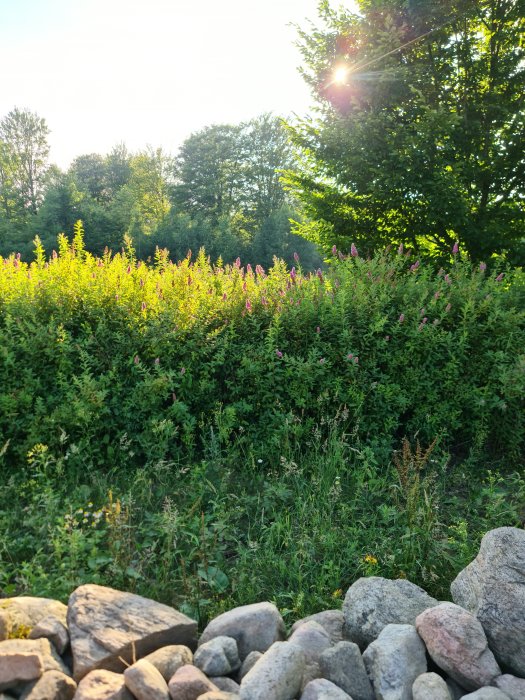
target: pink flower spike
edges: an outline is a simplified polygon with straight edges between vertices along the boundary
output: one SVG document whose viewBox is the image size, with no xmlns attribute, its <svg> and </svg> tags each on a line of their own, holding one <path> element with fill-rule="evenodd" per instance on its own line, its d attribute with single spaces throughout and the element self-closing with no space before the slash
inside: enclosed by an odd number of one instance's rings
<svg viewBox="0 0 525 700">
<path fill-rule="evenodd" d="M 252 310 L 252 306 L 250 301 L 248 300 L 246 300 L 246 305 L 245 303 L 246 309 L 246 310 L 250 311 Z"/>
<path fill-rule="evenodd" d="M 144 311 L 146 310 L 146 303 L 143 301 L 141 305 L 141 310 Z"/>
<path fill-rule="evenodd" d="M 481 262 L 479 266 L 480 273 L 485 271 L 487 267 L 486 263 L 482 262 Z"/>
<path fill-rule="evenodd" d="M 398 254 L 401 255 L 402 255 L 404 251 L 404 246 L 402 242 L 399 246 L 398 250 Z"/>
<path fill-rule="evenodd" d="M 420 261 L 418 260 L 410 267 L 410 271 L 415 271 L 419 268 L 420 264 Z"/>
<path fill-rule="evenodd" d="M 247 266 L 246 271 L 249 275 L 253 274 L 252 272 L 252 268 L 250 264 L 248 262 Z"/>
<path fill-rule="evenodd" d="M 241 262 L 240 257 L 237 257 L 235 261 L 234 265 L 236 268 L 240 268 L 241 264 Z"/>
<path fill-rule="evenodd" d="M 359 362 L 359 358 L 360 357 L 356 356 L 354 358 L 354 364 L 358 364 Z"/>
<path fill-rule="evenodd" d="M 283 353 L 279 350 L 277 348 L 276 353 L 277 358 L 281 359 L 283 357 Z"/>
<path fill-rule="evenodd" d="M 154 362 L 154 364 L 158 366 L 160 363 L 160 358 L 157 357 Z"/>
<path fill-rule="evenodd" d="M 137 354 L 134 358 L 134 364 L 137 365 L 139 364 L 140 360 L 138 355 Z"/>
<path fill-rule="evenodd" d="M 459 245 L 458 241 L 456 241 L 453 246 L 452 250 L 452 254 L 455 255 L 459 252 Z"/>
<path fill-rule="evenodd" d="M 180 374 L 183 375 L 184 375 L 186 371 L 185 367 L 182 367 L 180 371 Z"/>
<path fill-rule="evenodd" d="M 337 247 L 334 245 L 332 248 L 332 254 L 335 255 L 336 255 L 337 251 Z"/>
<path fill-rule="evenodd" d="M 226 301 L 227 299 L 227 294 L 225 293 L 223 293 L 222 297 L 222 301 Z"/>
<path fill-rule="evenodd" d="M 351 256 L 354 257 L 358 257 L 358 252 L 356 247 L 354 243 L 352 243 L 351 246 Z"/>
<path fill-rule="evenodd" d="M 440 291 L 437 291 L 434 295 L 434 299 L 438 300 L 441 295 Z"/>
<path fill-rule="evenodd" d="M 290 272 L 290 276 L 293 281 L 296 277 L 296 271 L 295 267 L 292 267 Z"/>
<path fill-rule="evenodd" d="M 505 275 L 506 274 L 502 272 L 496 277 L 496 281 L 498 282 L 502 281 Z"/>
<path fill-rule="evenodd" d="M 320 333 L 320 328 L 318 325 L 316 328 L 316 333 L 320 334 L 318 333 Z"/>
<path fill-rule="evenodd" d="M 449 275 L 447 274 L 445 274 L 444 279 L 446 283 L 450 285 L 452 281 Z"/>
<path fill-rule="evenodd" d="M 325 362 L 325 358 L 320 358 L 319 360 L 319 364 L 324 364 Z"/>
<path fill-rule="evenodd" d="M 299 261 L 299 256 L 297 252 L 294 252 L 293 256 L 296 263 L 300 262 Z"/>
<path fill-rule="evenodd" d="M 405 319 L 405 315 L 402 313 L 401 313 L 398 320 L 400 322 L 398 323 L 403 323 Z"/>
<path fill-rule="evenodd" d="M 448 303 L 445 308 L 445 312 L 447 312 L 448 313 L 451 309 L 451 305 L 452 304 Z"/>
<path fill-rule="evenodd" d="M 347 359 L 351 360 L 353 358 L 353 354 L 351 353 L 350 353 L 347 355 Z"/>
</svg>

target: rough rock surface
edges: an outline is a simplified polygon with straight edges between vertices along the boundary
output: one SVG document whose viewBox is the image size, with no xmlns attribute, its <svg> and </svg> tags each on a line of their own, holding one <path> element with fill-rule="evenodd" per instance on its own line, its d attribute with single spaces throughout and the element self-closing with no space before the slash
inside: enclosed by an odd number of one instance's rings
<svg viewBox="0 0 525 700">
<path fill-rule="evenodd" d="M 153 698 L 156 700 L 169 700 L 169 694 L 167 684 L 160 672 L 149 662 L 141 658 L 135 663 L 124 671 L 124 682 L 126 686 L 131 692 L 135 696 L 136 700 L 150 700 Z"/>
<path fill-rule="evenodd" d="M 334 645 L 343 640 L 343 630 L 344 618 L 341 610 L 326 610 L 306 617 L 294 623 L 291 629 L 290 633 L 293 634 L 297 628 L 310 621 L 316 622 L 322 626 L 328 634 L 332 645 Z"/>
<path fill-rule="evenodd" d="M 239 700 L 238 694 L 231 693 L 222 691 L 211 691 L 199 696 L 196 700 Z"/>
<path fill-rule="evenodd" d="M 240 691 L 240 685 L 232 679 L 228 677 L 220 676 L 222 677 L 210 677 L 210 679 L 214 685 L 222 691 L 232 693 L 238 694 Z"/>
<path fill-rule="evenodd" d="M 235 608 L 220 615 L 211 621 L 203 632 L 199 640 L 199 646 L 218 636 L 229 636 L 234 638 L 237 642 L 240 658 L 242 662 L 251 651 L 265 652 L 274 642 L 285 639 L 285 626 L 279 611 L 272 603 L 262 602 Z"/>
<path fill-rule="evenodd" d="M 413 700 L 452 700 L 450 692 L 444 679 L 436 673 L 431 672 L 422 674 L 416 678 L 412 687 Z"/>
<path fill-rule="evenodd" d="M 25 596 L 21 596 L 0 600 L 0 640 L 8 638 L 11 634 L 23 631 L 27 633 L 31 630 L 44 618 L 52 615 L 65 624 L 66 620 L 67 608 L 64 604 L 57 600 Z"/>
<path fill-rule="evenodd" d="M 72 678 L 58 671 L 47 671 L 33 684 L 26 688 L 20 697 L 20 700 L 72 700 L 77 689 L 77 685 Z"/>
<path fill-rule="evenodd" d="M 11 639 L 0 642 L 0 668 L 2 665 L 2 658 L 3 654 L 22 652 L 40 655 L 42 659 L 43 671 L 58 670 L 70 676 L 70 671 L 47 638 L 42 638 L 33 640 L 27 639 Z"/>
<path fill-rule="evenodd" d="M 194 655 L 194 663 L 201 671 L 209 676 L 225 676 L 239 669 L 241 665 L 238 652 L 237 643 L 233 637 L 225 636 L 219 636 L 213 638 L 199 646 Z"/>
<path fill-rule="evenodd" d="M 140 596 L 89 583 L 76 589 L 69 599 L 67 622 L 70 634 L 74 666 L 74 676 L 77 681 L 90 671 L 96 669 L 122 671 L 125 666 L 121 658 L 128 662 L 134 657 L 139 658 L 165 645 L 176 644 L 195 646 L 196 622 L 170 607 Z"/>
<path fill-rule="evenodd" d="M 363 654 L 363 658 L 367 672 L 371 680 L 377 700 L 412 700 L 412 686 L 417 677 L 428 670 L 424 645 L 414 626 L 408 625 L 389 624 L 384 628 L 375 641 L 371 643 Z"/>
<path fill-rule="evenodd" d="M 456 577 L 451 586 L 452 597 L 455 603 L 467 609 L 479 619 L 486 633 L 490 647 L 498 661 L 507 666 L 519 676 L 525 677 L 525 530 L 509 527 L 502 527 L 489 532 L 483 537 L 477 557 Z"/>
<path fill-rule="evenodd" d="M 212 691 L 220 691 L 199 669 L 192 665 L 185 665 L 178 669 L 169 682 L 169 693 L 172 700 L 194 700 L 203 694 Z"/>
<path fill-rule="evenodd" d="M 342 641 L 334 646 L 324 651 L 320 658 L 320 668 L 322 677 L 329 680 L 342 689 L 355 700 L 376 700 L 358 645 L 353 642 Z"/>
<path fill-rule="evenodd" d="M 0 691 L 12 688 L 19 683 L 29 682 L 39 678 L 42 674 L 44 669 L 41 656 L 36 653 L 16 652 L 0 654 Z"/>
<path fill-rule="evenodd" d="M 265 654 L 256 663 L 243 679 L 241 683 L 240 700 L 290 700 L 299 694 L 303 674 L 305 667 L 305 658 L 303 650 L 296 645 L 288 642 L 275 642 Z"/>
<path fill-rule="evenodd" d="M 348 589 L 343 606 L 344 623 L 343 632 L 344 638 L 357 644 L 363 650 L 373 641 L 377 638 L 382 629 L 388 624 L 414 624 L 416 618 L 423 610 L 437 605 L 437 601 L 431 597 L 422 589 L 405 579 L 391 580 L 380 577 L 368 577 L 359 579 Z"/>
<path fill-rule="evenodd" d="M 295 644 L 303 650 L 305 658 L 305 668 L 303 674 L 302 689 L 312 680 L 321 677 L 319 662 L 321 655 L 325 650 L 331 648 L 331 643 L 329 635 L 321 625 L 314 621 L 310 620 L 297 628 L 291 635 L 288 640 L 290 644 Z"/>
<path fill-rule="evenodd" d="M 184 665 L 193 663 L 193 653 L 189 648 L 183 645 L 169 645 L 161 648 L 142 658 L 154 665 L 161 674 L 167 683 L 177 670 Z"/>
<path fill-rule="evenodd" d="M 34 626 L 29 635 L 28 639 L 48 638 L 61 656 L 64 653 L 69 645 L 69 633 L 64 623 L 54 615 L 49 615 L 41 620 Z"/>
<path fill-rule="evenodd" d="M 238 675 L 239 683 L 242 679 L 263 655 L 263 653 L 258 651 L 251 651 L 244 660 Z"/>
<path fill-rule="evenodd" d="M 422 613 L 416 618 L 416 628 L 426 645 L 428 652 L 436 664 L 467 690 L 474 690 L 489 685 L 494 678 L 502 673 L 487 644 L 487 640 L 481 624 L 471 613 L 452 603 L 443 603 Z"/>
<path fill-rule="evenodd" d="M 73 700 L 134 700 L 133 696 L 125 686 L 123 675 L 106 670 L 99 669 L 89 672 L 80 682 Z"/>
<path fill-rule="evenodd" d="M 492 687 L 484 687 L 476 691 L 462 696 L 462 700 L 509 700 L 509 697 L 499 689 Z"/>
<path fill-rule="evenodd" d="M 525 700 L 525 679 L 516 677 L 516 676 L 509 674 L 505 674 L 495 679 L 494 685 L 508 695 L 511 700 Z"/>
<path fill-rule="evenodd" d="M 300 700 L 353 700 L 346 692 L 336 685 L 328 680 L 324 679 L 315 679 L 307 684 L 301 696 Z"/>
</svg>

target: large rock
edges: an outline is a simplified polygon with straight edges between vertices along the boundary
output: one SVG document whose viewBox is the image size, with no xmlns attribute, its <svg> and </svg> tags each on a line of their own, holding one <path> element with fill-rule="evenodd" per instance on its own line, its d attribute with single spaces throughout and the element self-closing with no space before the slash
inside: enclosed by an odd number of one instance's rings
<svg viewBox="0 0 525 700">
<path fill-rule="evenodd" d="M 509 696 L 498 689 L 493 687 L 484 687 L 472 693 L 467 694 L 462 696 L 462 700 L 509 700 Z"/>
<path fill-rule="evenodd" d="M 36 640 L 24 639 L 13 639 L 5 640 L 0 642 L 0 667 L 2 667 L 4 654 L 17 653 L 37 654 L 42 658 L 43 671 L 57 670 L 70 676 L 70 671 L 47 638 L 34 639 Z"/>
<path fill-rule="evenodd" d="M 218 677 L 212 676 L 210 680 L 220 691 L 227 692 L 231 694 L 238 694 L 240 691 L 240 685 L 230 678 L 222 676 Z"/>
<path fill-rule="evenodd" d="M 359 579 L 348 589 L 343 606 L 344 623 L 343 634 L 344 638 L 358 644 L 362 651 L 376 639 L 384 627 L 389 624 L 414 624 L 416 618 L 423 610 L 437 605 L 437 601 L 431 597 L 422 589 L 405 579 L 391 580 L 380 577 L 367 577 Z"/>
<path fill-rule="evenodd" d="M 338 686 L 328 680 L 319 678 L 313 680 L 307 684 L 299 700 L 352 700 L 352 698 Z"/>
<path fill-rule="evenodd" d="M 185 665 L 177 670 L 173 677 L 169 680 L 169 693 L 172 700 L 196 700 L 199 696 L 211 691 L 220 691 L 199 669 L 192 665 Z"/>
<path fill-rule="evenodd" d="M 209 676 L 225 676 L 239 669 L 241 665 L 236 641 L 233 637 L 225 636 L 219 636 L 213 638 L 199 646 L 194 655 L 194 665 L 199 668 L 202 672 Z"/>
<path fill-rule="evenodd" d="M 72 700 L 77 689 L 77 685 L 72 678 L 59 671 L 47 671 L 33 684 L 26 688 L 20 697 L 20 700 Z"/>
<path fill-rule="evenodd" d="M 181 667 L 187 664 L 192 664 L 193 660 L 193 653 L 188 647 L 181 645 L 170 645 L 161 648 L 142 658 L 154 666 L 161 674 L 167 683 L 177 670 Z"/>
<path fill-rule="evenodd" d="M 416 678 L 412 687 L 413 700 L 452 700 L 447 684 L 443 678 L 434 672 L 422 674 Z"/>
<path fill-rule="evenodd" d="M 341 641 L 334 646 L 324 651 L 320 658 L 320 668 L 322 677 L 329 680 L 342 689 L 355 700 L 374 700 L 375 696 L 358 646 L 353 642 Z"/>
<path fill-rule="evenodd" d="M 252 651 L 265 652 L 274 642 L 285 639 L 285 625 L 279 612 L 273 604 L 267 602 L 263 602 L 235 608 L 220 615 L 212 620 L 204 630 L 199 640 L 199 646 L 215 637 L 222 636 L 232 637 L 236 640 L 241 662 Z"/>
<path fill-rule="evenodd" d="M 481 624 L 471 613 L 452 603 L 443 603 L 422 613 L 416 618 L 416 628 L 426 645 L 428 652 L 436 664 L 467 690 L 473 690 L 489 685 L 494 678 L 502 673 L 487 644 L 487 640 Z"/>
<path fill-rule="evenodd" d="M 290 700 L 300 693 L 301 683 L 305 667 L 305 656 L 303 650 L 296 645 L 288 642 L 275 642 L 257 662 L 241 681 L 240 700 L 282 700 Z"/>
<path fill-rule="evenodd" d="M 382 630 L 377 639 L 368 646 L 363 655 L 363 660 L 374 689 L 377 700 L 412 700 L 412 686 L 417 677 L 427 671 L 425 648 L 413 625 L 405 625 L 389 624 Z"/>
<path fill-rule="evenodd" d="M 123 675 L 105 670 L 100 669 L 89 672 L 80 682 L 73 700 L 135 700 L 125 685 Z"/>
<path fill-rule="evenodd" d="M 303 651 L 305 658 L 305 668 L 303 673 L 302 686 L 303 689 L 312 680 L 320 677 L 321 673 L 319 664 L 322 653 L 331 647 L 331 643 L 329 635 L 321 625 L 314 621 L 310 620 L 297 628 L 288 639 L 289 643 L 298 645 Z"/>
<path fill-rule="evenodd" d="M 75 679 L 79 680 L 91 670 L 98 669 L 121 671 L 125 668 L 125 662 L 129 662 L 134 658 L 139 658 L 163 646 L 177 644 L 195 647 L 197 623 L 172 608 L 143 597 L 88 583 L 76 589 L 69 599 L 68 612 L 68 622 L 73 658 Z"/>
<path fill-rule="evenodd" d="M 340 610 L 327 610 L 313 614 L 295 622 L 291 629 L 291 635 L 295 632 L 297 628 L 310 621 L 314 621 L 322 626 L 328 634 L 332 645 L 334 645 L 343 640 L 343 625 L 344 621 L 343 612 Z"/>
<path fill-rule="evenodd" d="M 12 637 L 26 637 L 35 626 L 44 618 L 52 615 L 65 624 L 67 611 L 67 607 L 59 601 L 51 599 L 21 596 L 0 600 L 0 640 Z"/>
<path fill-rule="evenodd" d="M 477 617 L 486 633 L 490 647 L 499 662 L 505 665 L 519 676 L 525 677 L 525 530 L 509 527 L 502 527 L 489 532 L 483 537 L 478 555 L 475 560 L 459 573 L 451 586 L 452 597 L 454 602 L 468 610 Z"/>
<path fill-rule="evenodd" d="M 499 689 L 509 696 L 510 700 L 525 700 L 525 678 L 519 678 L 510 674 L 505 674 L 496 678 L 493 683 Z"/>
<path fill-rule="evenodd" d="M 167 684 L 160 672 L 150 663 L 144 659 L 140 659 L 124 671 L 124 683 L 137 700 L 169 700 L 169 694 Z"/>
<path fill-rule="evenodd" d="M 49 615 L 38 622 L 31 631 L 28 637 L 29 639 L 48 638 L 60 655 L 64 654 L 69 644 L 69 634 L 64 622 L 54 615 Z"/>
<path fill-rule="evenodd" d="M 258 651 L 251 651 L 246 657 L 242 663 L 241 669 L 238 674 L 238 679 L 240 683 L 242 680 L 255 664 L 263 655 L 263 653 Z"/>
<path fill-rule="evenodd" d="M 41 676 L 44 670 L 41 656 L 39 654 L 22 652 L 15 652 L 11 653 L 5 653 L 0 655 L 0 691 L 12 688 L 16 686 L 20 683 L 24 683 L 35 680 Z"/>
</svg>

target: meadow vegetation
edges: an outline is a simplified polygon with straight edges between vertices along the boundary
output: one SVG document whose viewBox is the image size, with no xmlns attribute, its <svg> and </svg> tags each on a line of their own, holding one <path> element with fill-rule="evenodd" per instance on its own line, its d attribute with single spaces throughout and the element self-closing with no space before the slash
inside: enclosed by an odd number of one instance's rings
<svg viewBox="0 0 525 700">
<path fill-rule="evenodd" d="M 0 261 L 0 532 L 0 595 L 27 594 L 65 598 L 76 585 L 89 581 L 134 591 L 177 606 L 202 620 L 229 607 L 265 599 L 275 601 L 288 620 L 333 606 L 356 577 L 372 574 L 408 578 L 438 597 L 445 596 L 452 577 L 475 555 L 482 533 L 495 526 L 521 524 L 525 499 L 523 465 L 525 371 L 524 276 L 522 270 L 504 270 L 471 262 L 458 251 L 443 270 L 399 247 L 364 258 L 354 246 L 346 257 L 335 249 L 326 269 L 302 273 L 299 255 L 291 269 L 277 259 L 271 269 L 210 261 L 203 250 L 175 264 L 159 249 L 151 266 L 137 259 L 130 240 L 122 252 L 95 257 L 84 249 L 82 226 L 78 222 L 73 240 L 63 237 L 49 259 L 38 240 L 34 262 L 27 264 L 14 254 Z"/>
</svg>

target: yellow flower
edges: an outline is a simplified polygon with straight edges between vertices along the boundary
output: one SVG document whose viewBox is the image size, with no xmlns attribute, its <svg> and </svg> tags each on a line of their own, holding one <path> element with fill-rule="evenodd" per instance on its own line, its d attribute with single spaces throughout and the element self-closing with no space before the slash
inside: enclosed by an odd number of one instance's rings
<svg viewBox="0 0 525 700">
<path fill-rule="evenodd" d="M 336 589 L 332 594 L 332 598 L 337 599 L 341 597 L 342 595 L 342 589 Z"/>
<path fill-rule="evenodd" d="M 364 556 L 364 562 L 373 566 L 377 565 L 378 561 L 377 558 L 370 554 L 368 554 Z"/>
</svg>

